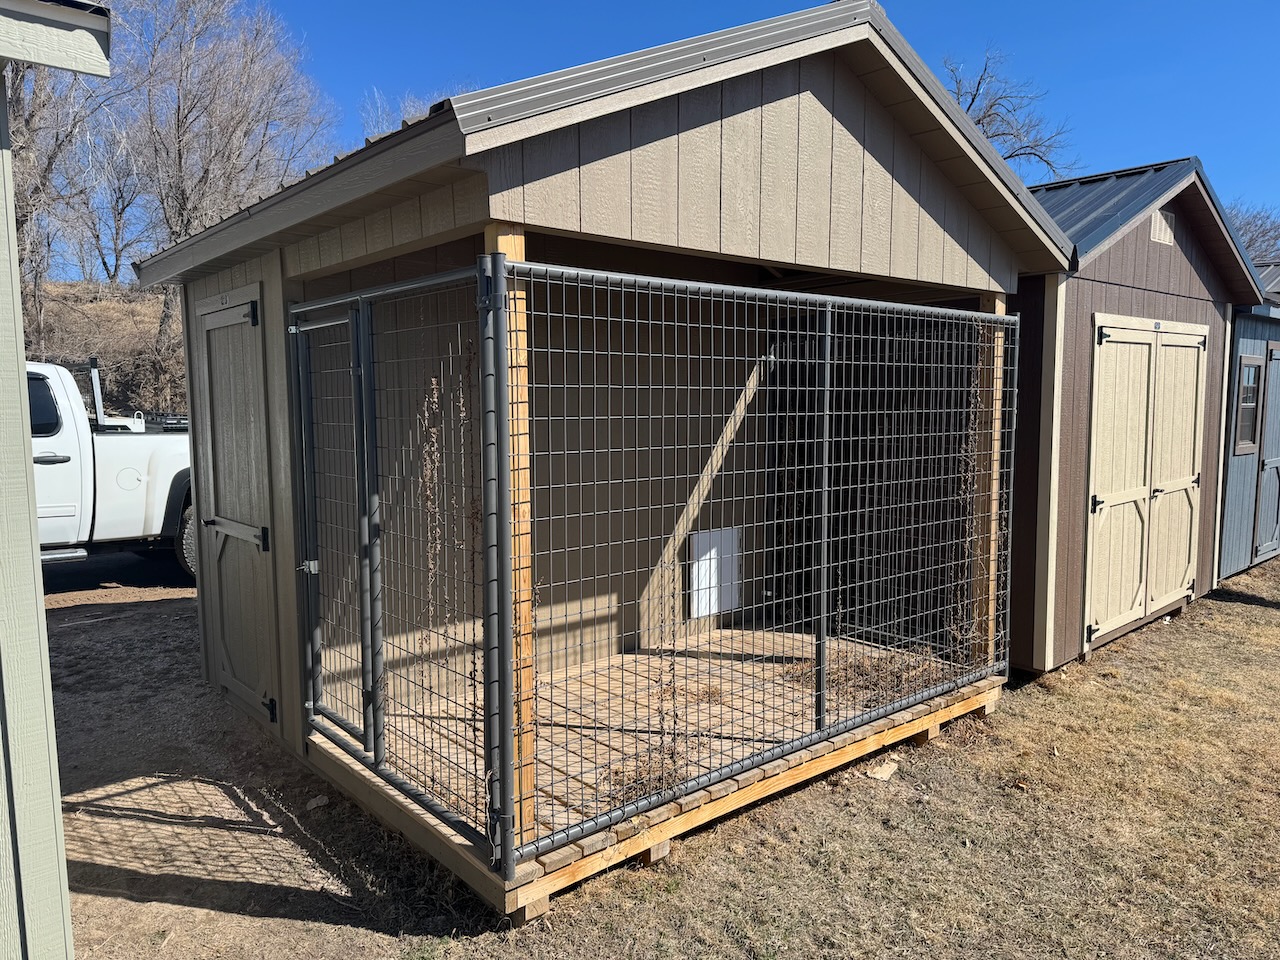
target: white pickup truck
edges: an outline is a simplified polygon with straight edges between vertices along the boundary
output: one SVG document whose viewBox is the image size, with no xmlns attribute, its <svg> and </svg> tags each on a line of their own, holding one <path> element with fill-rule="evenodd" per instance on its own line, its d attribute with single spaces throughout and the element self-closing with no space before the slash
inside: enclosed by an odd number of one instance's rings
<svg viewBox="0 0 1280 960">
<path fill-rule="evenodd" d="M 41 555 L 44 562 L 76 560 L 98 553 L 132 551 L 155 556 L 174 556 L 189 575 L 195 568 L 194 520 L 191 505 L 190 454 L 185 417 L 151 421 L 138 414 L 131 418 L 109 417 L 104 411 L 97 367 L 93 362 L 78 371 L 85 382 L 83 389 L 70 368 L 31 361 L 26 366 Z"/>
</svg>

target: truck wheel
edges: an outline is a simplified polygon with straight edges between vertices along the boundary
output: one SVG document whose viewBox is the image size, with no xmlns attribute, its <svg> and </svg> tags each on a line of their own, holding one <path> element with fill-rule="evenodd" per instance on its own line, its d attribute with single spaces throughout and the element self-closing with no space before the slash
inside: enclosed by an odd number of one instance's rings
<svg viewBox="0 0 1280 960">
<path fill-rule="evenodd" d="M 179 564 L 186 573 L 194 579 L 196 575 L 197 557 L 197 551 L 194 508 L 189 504 L 184 510 L 180 519 L 175 544 L 175 553 Z"/>
</svg>

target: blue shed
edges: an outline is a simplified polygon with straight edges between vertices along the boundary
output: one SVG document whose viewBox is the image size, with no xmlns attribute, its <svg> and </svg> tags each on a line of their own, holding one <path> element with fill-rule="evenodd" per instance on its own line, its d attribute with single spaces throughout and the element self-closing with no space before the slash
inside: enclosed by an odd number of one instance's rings
<svg viewBox="0 0 1280 960">
<path fill-rule="evenodd" d="M 1228 577 L 1280 554 L 1280 259 L 1257 264 L 1267 302 L 1238 312 L 1235 317 L 1229 390 L 1228 429 L 1226 437 L 1219 576 Z"/>
</svg>

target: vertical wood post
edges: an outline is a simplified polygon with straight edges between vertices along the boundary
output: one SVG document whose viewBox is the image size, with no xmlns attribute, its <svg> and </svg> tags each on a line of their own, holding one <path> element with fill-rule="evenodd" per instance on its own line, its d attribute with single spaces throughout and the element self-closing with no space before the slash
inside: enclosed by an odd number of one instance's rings
<svg viewBox="0 0 1280 960">
<path fill-rule="evenodd" d="M 508 285 L 506 310 L 508 373 L 511 521 L 511 574 L 514 698 L 514 732 L 515 840 L 520 845 L 536 837 L 535 807 L 536 779 L 536 652 L 532 520 L 532 467 L 528 292 L 522 283 Z M 509 260 L 522 261 L 526 258 L 524 229 L 519 224 L 491 223 L 485 229 L 485 252 L 504 254 Z"/>
<path fill-rule="evenodd" d="M 994 662 L 998 621 L 998 579 L 1001 544 L 999 527 L 1001 490 L 1000 471 L 1003 416 L 1004 362 L 1006 331 L 1002 328 L 991 328 L 984 332 L 978 360 L 979 409 L 974 507 L 976 534 L 972 564 L 973 630 L 971 634 L 970 662 L 975 665 Z M 1005 294 L 993 293 L 981 296 L 981 311 L 1004 316 L 1007 311 Z"/>
</svg>

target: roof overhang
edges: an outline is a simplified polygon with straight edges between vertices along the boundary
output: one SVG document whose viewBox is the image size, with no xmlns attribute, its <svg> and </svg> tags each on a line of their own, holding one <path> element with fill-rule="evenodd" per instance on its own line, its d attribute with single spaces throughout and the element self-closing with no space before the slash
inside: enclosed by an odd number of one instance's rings
<svg viewBox="0 0 1280 960">
<path fill-rule="evenodd" d="M 102 6 L 65 0 L 0 0 L 0 61 L 21 61 L 98 76 L 110 76 L 110 46 L 111 28 L 109 12 Z"/>
<path fill-rule="evenodd" d="M 953 181 L 979 199 L 974 206 L 1008 237 L 1021 273 L 1066 270 L 1072 259 L 1073 245 L 874 3 L 867 0 L 841 0 L 824 6 L 456 97 L 436 106 L 427 118 L 382 138 L 201 233 L 152 257 L 137 267 L 143 285 L 198 275 L 202 265 L 236 250 L 261 251 L 326 212 L 436 164 L 446 164 L 511 143 L 813 53 L 841 49 L 852 51 L 861 77 Z"/>
</svg>

